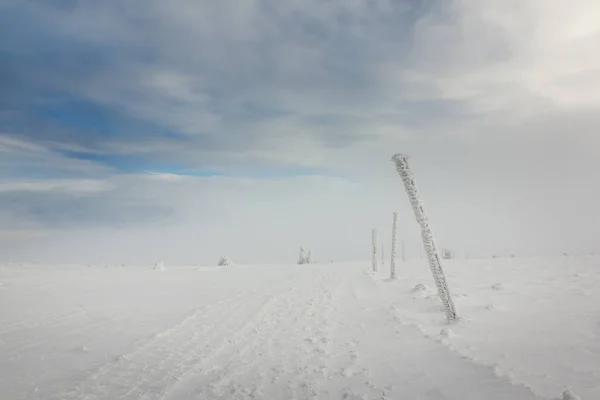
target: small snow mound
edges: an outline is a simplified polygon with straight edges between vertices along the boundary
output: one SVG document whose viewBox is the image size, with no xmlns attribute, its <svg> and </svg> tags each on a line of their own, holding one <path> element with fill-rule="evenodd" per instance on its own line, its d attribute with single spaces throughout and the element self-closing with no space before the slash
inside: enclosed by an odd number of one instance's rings
<svg viewBox="0 0 600 400">
<path fill-rule="evenodd" d="M 233 264 L 231 260 L 226 256 L 221 256 L 218 263 L 218 266 L 230 266 Z"/>
<path fill-rule="evenodd" d="M 86 346 L 82 346 L 74 349 L 76 350 L 74 351 L 81 353 L 87 353 L 89 352 L 89 348 Z"/>
<path fill-rule="evenodd" d="M 505 368 L 498 364 L 495 364 L 493 368 L 494 374 L 496 377 L 507 380 L 514 384 L 516 384 L 517 380 L 516 382 L 515 372 L 513 368 Z"/>
<path fill-rule="evenodd" d="M 581 400 L 581 398 L 569 390 L 565 390 L 562 395 L 562 400 Z"/>
<path fill-rule="evenodd" d="M 423 284 L 417 284 L 412 290 L 413 293 L 419 293 L 430 292 L 431 290 L 430 288 Z"/>
<path fill-rule="evenodd" d="M 449 328 L 444 328 L 440 331 L 440 335 L 443 337 L 448 338 L 456 336 L 454 332 Z"/>
<path fill-rule="evenodd" d="M 417 284 L 411 291 L 413 294 L 413 298 L 417 298 L 428 299 L 435 297 L 435 293 L 432 290 L 432 289 L 427 286 L 423 284 Z"/>
<path fill-rule="evenodd" d="M 500 367 L 501 366 L 496 364 L 496 365 L 493 366 L 493 371 L 495 376 L 501 378 L 502 378 L 506 375 L 505 374 L 504 370 Z"/>
<path fill-rule="evenodd" d="M 493 285 L 492 284 L 491 288 L 496 291 L 500 291 L 505 289 L 504 285 L 500 284 L 502 283 L 498 283 Z"/>
<path fill-rule="evenodd" d="M 121 354 L 123 355 L 118 355 L 113 359 L 117 362 L 122 362 L 129 361 L 131 358 L 132 357 L 128 354 Z"/>
<path fill-rule="evenodd" d="M 165 269 L 164 263 L 161 261 L 156 263 L 153 269 L 159 271 L 164 271 Z"/>
</svg>

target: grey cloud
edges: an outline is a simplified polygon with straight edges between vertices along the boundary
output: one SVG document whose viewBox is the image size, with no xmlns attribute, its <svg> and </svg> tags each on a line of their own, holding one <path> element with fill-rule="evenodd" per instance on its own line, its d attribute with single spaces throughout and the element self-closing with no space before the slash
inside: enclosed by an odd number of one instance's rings
<svg viewBox="0 0 600 400">
<path fill-rule="evenodd" d="M 264 261 L 276 252 L 279 260 L 306 238 L 336 249 L 335 257 L 368 257 L 368 248 L 361 249 L 371 226 L 388 227 L 389 211 L 400 209 L 416 252 L 419 232 L 411 228 L 411 213 L 388 157 L 395 151 L 409 152 L 440 242 L 481 255 L 502 251 L 557 252 L 594 247 L 600 218 L 594 203 L 600 193 L 595 174 L 599 167 L 597 124 L 600 100 L 597 52 L 590 50 L 595 36 L 562 37 L 573 28 L 571 14 L 597 6 L 580 2 L 558 0 L 556 8 L 541 0 L 523 2 L 454 0 L 446 2 L 342 1 L 322 2 L 300 1 L 282 2 L 208 2 L 130 2 L 118 6 L 108 1 L 50 12 L 46 25 L 67 43 L 92 44 L 113 55 L 101 69 L 82 62 L 66 75 L 58 62 L 39 75 L 58 87 L 136 118 L 188 135 L 185 140 L 124 138 L 103 139 L 94 150 L 125 153 L 138 152 L 159 161 L 173 159 L 195 166 L 235 168 L 289 165 L 330 169 L 352 174 L 360 189 L 328 192 L 331 180 L 310 186 L 303 181 L 261 183 L 251 180 L 229 185 L 218 179 L 179 185 L 118 183 L 129 189 L 98 200 L 87 198 L 64 201 L 90 216 L 78 215 L 88 226 L 133 226 L 177 220 L 186 227 L 163 243 L 167 245 L 190 241 L 184 254 L 193 254 L 199 241 L 218 252 L 238 247 L 240 258 Z M 6 201 L 23 215 L 50 223 L 41 203 L 25 199 L 20 210 L 15 196 Z M 36 22 L 46 18 L 45 10 L 36 10 Z M 83 24 L 92 14 L 97 18 L 88 26 Z M 8 96 L 0 100 L 3 105 L 14 101 Z M 28 133 L 39 142 L 42 133 Z M 54 204 L 56 214 L 68 212 Z M 76 226 L 62 217 L 63 226 Z M 91 145 L 83 139 L 72 145 Z M 35 65 L 26 74 L 35 75 Z"/>
<path fill-rule="evenodd" d="M 152 226 L 168 221 L 173 214 L 173 209 L 164 205 L 148 203 L 145 199 L 117 199 L 98 194 L 83 195 L 81 194 L 75 195 L 58 191 L 33 193 L 29 192 L 18 192 L 0 193 L 0 207 L 11 210 L 12 215 L 21 227 L 24 224 L 30 224 L 44 229 L 105 228 L 120 228 Z"/>
<path fill-rule="evenodd" d="M 199 136 L 198 147 L 225 150 L 260 147 L 263 137 L 270 134 L 251 129 L 260 121 L 260 112 L 253 111 L 245 117 L 238 112 L 249 104 L 255 109 L 269 109 L 298 115 L 308 135 L 317 136 L 317 142 L 339 147 L 368 136 L 367 132 L 352 130 L 353 121 L 341 122 L 331 135 L 310 124 L 310 115 L 327 115 L 342 119 L 353 114 L 370 113 L 377 105 L 379 96 L 371 68 L 372 61 L 383 56 L 390 50 L 401 52 L 405 47 L 404 35 L 411 30 L 413 2 L 330 2 L 316 13 L 315 4 L 264 2 L 249 2 L 247 7 L 229 7 L 223 4 L 180 1 L 177 7 L 160 2 L 142 2 L 125 5 L 109 1 L 93 5 L 82 3 L 57 8 L 41 3 L 23 6 L 24 12 L 41 26 L 40 30 L 51 30 L 54 40 L 64 45 L 64 62 L 51 62 L 38 72 L 32 65 L 25 69 L 30 77 L 37 76 L 38 85 L 59 88 L 128 113 L 131 117 L 176 131 Z M 32 128 L 26 133 L 37 139 L 44 135 L 62 135 L 61 139 L 91 145 L 89 137 L 61 133 L 30 118 Z M 96 65 L 87 63 L 84 48 L 98 52 Z M 378 40 L 392 37 L 393 47 L 382 47 Z M 250 129 L 237 128 L 242 123 Z M 286 136 L 285 129 L 276 134 Z"/>
</svg>

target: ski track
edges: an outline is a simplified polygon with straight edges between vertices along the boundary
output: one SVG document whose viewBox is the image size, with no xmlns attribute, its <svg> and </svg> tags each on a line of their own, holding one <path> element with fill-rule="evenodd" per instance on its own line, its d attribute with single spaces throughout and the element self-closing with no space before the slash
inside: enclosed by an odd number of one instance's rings
<svg viewBox="0 0 600 400">
<path fill-rule="evenodd" d="M 131 353 L 123 355 L 103 365 L 87 379 L 75 388 L 59 395 L 55 399 L 83 399 L 87 400 L 104 399 L 130 399 L 159 398 L 163 389 L 177 380 L 187 368 L 205 358 L 207 354 L 218 349 L 227 338 L 220 337 L 219 333 L 233 331 L 243 322 L 244 314 L 255 308 L 263 306 L 268 300 L 263 297 L 246 293 L 227 300 L 203 306 L 178 324 L 160 333 L 154 335 L 152 339 L 137 346 Z"/>
<path fill-rule="evenodd" d="M 330 326 L 331 322 L 329 318 L 333 295 L 328 289 L 334 280 L 338 280 L 337 276 L 324 274 L 313 282 L 310 289 L 296 287 L 276 299 L 256 315 L 252 328 L 237 337 L 240 341 L 237 346 L 227 349 L 212 360 L 220 363 L 191 375 L 188 380 L 173 388 L 165 398 L 170 400 L 181 399 L 300 399 L 319 398 L 320 386 L 327 378 L 327 362 L 328 348 L 331 342 Z"/>
<path fill-rule="evenodd" d="M 382 304 L 376 284 L 371 277 L 365 278 L 370 273 L 364 273 L 348 282 L 343 289 L 339 304 L 340 312 L 334 334 L 337 339 L 330 355 L 330 374 L 328 388 L 319 398 L 353 399 L 369 400 L 393 399 L 445 400 L 454 399 L 468 400 L 495 399 L 527 400 L 540 399 L 531 390 L 496 375 L 491 368 L 476 364 L 456 353 L 439 341 L 428 338 L 413 326 L 404 324 L 398 317 L 395 306 L 391 304 Z"/>
<path fill-rule="evenodd" d="M 456 353 L 440 339 L 425 336 L 418 328 L 403 320 L 394 304 L 382 303 L 377 286 L 386 282 L 376 282 L 369 273 L 353 270 L 341 274 L 339 269 L 312 270 L 313 275 L 303 276 L 282 286 L 271 285 L 268 290 L 252 290 L 212 304 L 205 304 L 174 326 L 136 344 L 131 352 L 104 363 L 76 385 L 65 386 L 48 400 L 86 400 L 119 399 L 125 400 L 262 399 L 358 399 L 481 400 L 511 399 L 525 400 L 540 399 L 531 390 L 495 373 L 492 368 L 477 363 Z M 80 313 L 73 310 L 44 319 L 43 324 L 50 324 L 63 318 L 82 318 Z M 4 330 L 18 329 L 15 324 Z M 88 329 L 96 324 L 90 324 L 81 329 Z"/>
</svg>

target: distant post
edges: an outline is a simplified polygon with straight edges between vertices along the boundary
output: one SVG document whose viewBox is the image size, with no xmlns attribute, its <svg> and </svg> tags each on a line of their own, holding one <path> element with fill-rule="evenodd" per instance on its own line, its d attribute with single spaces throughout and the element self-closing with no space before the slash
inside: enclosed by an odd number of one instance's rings
<svg viewBox="0 0 600 400">
<path fill-rule="evenodd" d="M 390 273 L 390 279 L 396 279 L 396 254 L 397 244 L 398 222 L 398 213 L 394 211 L 393 215 L 392 238 L 391 256 Z"/>
<path fill-rule="evenodd" d="M 430 267 L 438 292 L 438 294 L 444 306 L 447 318 L 450 323 L 458 318 L 452 296 L 447 284 L 446 278 L 442 268 L 441 258 L 438 251 L 420 195 L 408 163 L 408 156 L 400 154 L 395 154 L 392 159 L 396 166 L 397 171 L 402 179 L 416 218 L 421 228 L 421 233 L 424 247 L 426 251 Z"/>
<path fill-rule="evenodd" d="M 378 266 L 378 261 L 377 250 L 379 239 L 379 235 L 377 230 L 373 228 L 372 233 L 372 264 L 373 272 L 377 272 Z"/>
</svg>

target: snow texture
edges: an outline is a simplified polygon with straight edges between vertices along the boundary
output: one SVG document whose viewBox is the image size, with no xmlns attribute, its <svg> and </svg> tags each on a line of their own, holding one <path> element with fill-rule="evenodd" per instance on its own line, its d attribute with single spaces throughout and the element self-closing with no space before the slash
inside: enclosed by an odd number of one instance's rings
<svg viewBox="0 0 600 400">
<path fill-rule="evenodd" d="M 420 195 L 408 163 L 407 155 L 395 154 L 392 159 L 396 166 L 397 171 L 402 179 L 417 221 L 421 227 L 422 239 L 428 258 L 429 263 L 438 292 L 440 298 L 444 306 L 447 318 L 450 322 L 454 321 L 458 318 L 454 302 L 451 295 L 441 263 L 441 258 L 438 251 L 428 219 L 427 215 L 421 200 Z"/>
<path fill-rule="evenodd" d="M 581 400 L 581 398 L 569 390 L 567 390 L 563 392 L 562 400 Z"/>
<path fill-rule="evenodd" d="M 422 274 L 427 262 L 407 260 L 402 269 L 403 279 L 389 283 L 388 270 L 372 274 L 369 261 L 315 265 L 259 265 L 236 268 L 171 266 L 159 274 L 146 266 L 0 265 L 0 304 L 5 305 L 0 313 L 0 398 L 10 400 L 71 400 L 308 399 L 535 400 L 600 399 L 600 319 L 597 308 L 600 303 L 600 258 L 571 258 L 563 259 L 450 260 L 457 292 L 470 294 L 455 298 L 462 310 L 463 322 L 447 326 L 436 297 L 415 297 L 414 288 L 426 293 L 429 276 Z M 489 288 L 499 282 L 511 289 L 496 291 Z M 484 307 L 491 302 L 499 306 L 491 312 Z"/>
</svg>

